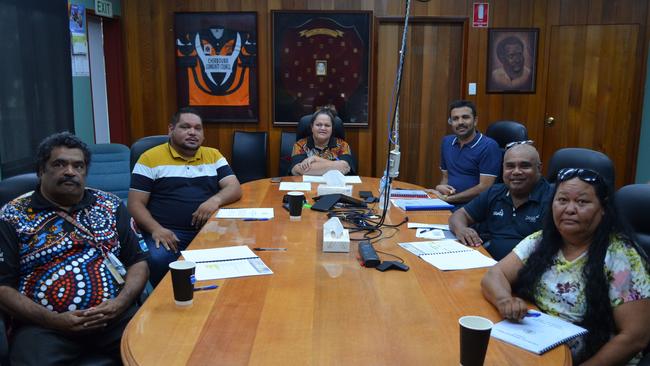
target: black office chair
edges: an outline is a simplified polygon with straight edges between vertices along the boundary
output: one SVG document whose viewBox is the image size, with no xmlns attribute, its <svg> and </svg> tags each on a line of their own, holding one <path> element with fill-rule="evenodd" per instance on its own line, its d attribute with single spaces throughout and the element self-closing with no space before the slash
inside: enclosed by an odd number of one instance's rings
<svg viewBox="0 0 650 366">
<path fill-rule="evenodd" d="M 308 114 L 300 118 L 297 128 L 296 137 L 297 140 L 310 136 L 312 134 L 310 121 L 311 123 L 312 114 Z M 336 116 L 334 120 L 333 131 L 333 136 L 338 138 L 345 139 L 345 132 L 344 125 L 340 117 Z"/>
<path fill-rule="evenodd" d="M 564 168 L 581 168 L 593 170 L 600 174 L 613 192 L 615 185 L 615 173 L 613 163 L 609 157 L 601 152 L 583 148 L 564 148 L 556 151 L 550 159 L 547 177 L 549 182 L 554 183 L 558 172 Z"/>
<path fill-rule="evenodd" d="M 505 148 L 508 143 L 516 141 L 524 141 L 528 140 L 527 130 L 525 126 L 517 122 L 504 120 L 495 122 L 489 125 L 485 133 L 485 135 L 495 140 L 503 152 L 505 152 Z M 496 179 L 496 183 L 502 183 L 503 181 L 502 167 L 501 165 L 499 174 Z"/>
<path fill-rule="evenodd" d="M 255 132 L 235 131 L 233 138 L 232 159 L 231 166 L 241 184 L 250 181 L 267 177 L 267 169 L 266 165 L 267 159 L 267 132 Z"/>
<path fill-rule="evenodd" d="M 650 205 L 650 184 L 633 184 L 622 187 L 615 193 L 615 203 L 619 213 L 625 222 L 633 232 L 636 242 L 645 252 L 647 256 L 650 256 L 650 216 L 647 215 L 647 209 Z M 650 345 L 646 348 L 644 356 L 638 365 L 641 366 L 650 366 Z"/>
<path fill-rule="evenodd" d="M 134 167 L 142 153 L 152 148 L 168 141 L 170 137 L 167 135 L 155 135 L 144 137 L 138 140 L 131 146 L 130 153 L 130 170 L 132 171 Z"/>
<path fill-rule="evenodd" d="M 279 171 L 278 176 L 284 176 L 291 175 L 289 169 L 291 165 L 291 158 L 294 145 L 296 141 L 296 132 L 282 132 L 281 136 L 280 155 L 279 167 Z"/>
<path fill-rule="evenodd" d="M 12 200 L 26 193 L 34 190 L 39 182 L 36 173 L 27 173 L 25 174 L 19 175 L 7 178 L 0 181 L 0 207 Z"/>
<path fill-rule="evenodd" d="M 647 210 L 650 205 L 650 184 L 632 184 L 623 187 L 618 190 L 615 195 L 615 202 L 620 215 L 633 231 L 636 237 L 637 242 L 650 257 L 650 217 L 647 213 Z"/>
<path fill-rule="evenodd" d="M 127 146 L 120 144 L 89 144 L 88 147 L 92 154 L 91 158 L 91 162 L 86 182 L 87 186 L 115 194 L 123 200 L 127 200 L 130 183 L 130 178 L 131 174 L 130 163 L 130 150 Z"/>
<path fill-rule="evenodd" d="M 5 316 L 0 310 L 0 365 L 9 365 L 9 350 L 8 341 L 7 337 L 6 332 L 7 327 L 5 321 Z"/>
<path fill-rule="evenodd" d="M 505 149 L 505 147 L 508 143 L 516 141 L 524 141 L 528 140 L 527 128 L 519 122 L 502 120 L 495 122 L 488 126 L 485 134 L 496 141 L 501 149 Z"/>
</svg>

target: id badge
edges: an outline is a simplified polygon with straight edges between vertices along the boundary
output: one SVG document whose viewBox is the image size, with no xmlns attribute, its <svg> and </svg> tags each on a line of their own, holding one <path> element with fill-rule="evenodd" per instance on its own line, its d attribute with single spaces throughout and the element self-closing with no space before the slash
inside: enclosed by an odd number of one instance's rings
<svg viewBox="0 0 650 366">
<path fill-rule="evenodd" d="M 107 258 L 110 262 L 116 268 L 120 275 L 124 276 L 128 273 L 127 272 L 123 264 L 122 263 L 112 252 L 108 251 L 107 254 Z"/>
<path fill-rule="evenodd" d="M 108 259 L 104 259 L 104 265 L 106 266 L 113 277 L 119 285 L 124 285 L 125 281 L 123 277 L 118 271 L 115 267 Z"/>
</svg>

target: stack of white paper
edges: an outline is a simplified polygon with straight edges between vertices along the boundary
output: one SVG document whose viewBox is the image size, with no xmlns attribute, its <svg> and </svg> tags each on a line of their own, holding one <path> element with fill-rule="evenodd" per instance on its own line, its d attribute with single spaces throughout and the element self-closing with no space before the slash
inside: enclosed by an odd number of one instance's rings
<svg viewBox="0 0 650 366">
<path fill-rule="evenodd" d="M 310 191 L 311 189 L 311 183 L 307 182 L 281 182 L 279 188 L 280 191 Z"/>
<path fill-rule="evenodd" d="M 259 220 L 270 219 L 274 217 L 274 208 L 221 208 L 217 213 L 215 217 L 221 219 L 255 219 Z"/>
<path fill-rule="evenodd" d="M 325 178 L 322 176 L 303 175 L 303 182 L 324 183 L 326 183 Z M 346 176 L 344 177 L 346 185 L 347 184 L 358 184 L 362 183 L 361 178 L 358 176 Z"/>
</svg>

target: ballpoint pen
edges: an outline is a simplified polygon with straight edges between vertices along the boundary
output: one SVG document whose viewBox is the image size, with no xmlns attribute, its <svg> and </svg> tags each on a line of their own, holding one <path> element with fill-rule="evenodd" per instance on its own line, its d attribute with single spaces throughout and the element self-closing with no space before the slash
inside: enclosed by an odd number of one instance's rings
<svg viewBox="0 0 650 366">
<path fill-rule="evenodd" d="M 255 247 L 257 248 L 253 248 L 253 250 L 258 251 L 287 251 L 287 248 L 273 248 Z"/>
<path fill-rule="evenodd" d="M 194 289 L 195 293 L 197 291 L 203 291 L 216 289 L 220 286 L 216 285 L 207 285 L 209 286 L 195 287 Z"/>
<path fill-rule="evenodd" d="M 269 221 L 269 218 L 244 218 L 243 221 Z"/>
<path fill-rule="evenodd" d="M 541 313 L 537 312 L 528 311 L 525 315 L 525 317 L 537 317 L 541 316 Z"/>
</svg>

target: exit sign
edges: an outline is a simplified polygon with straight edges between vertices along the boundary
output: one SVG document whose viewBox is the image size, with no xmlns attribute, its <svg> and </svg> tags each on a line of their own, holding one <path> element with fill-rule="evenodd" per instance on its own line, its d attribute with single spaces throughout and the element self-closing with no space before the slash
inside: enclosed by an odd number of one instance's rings
<svg viewBox="0 0 650 366">
<path fill-rule="evenodd" d="M 112 2 L 105 0 L 95 0 L 95 11 L 96 15 L 112 18 L 113 16 Z"/>
</svg>

